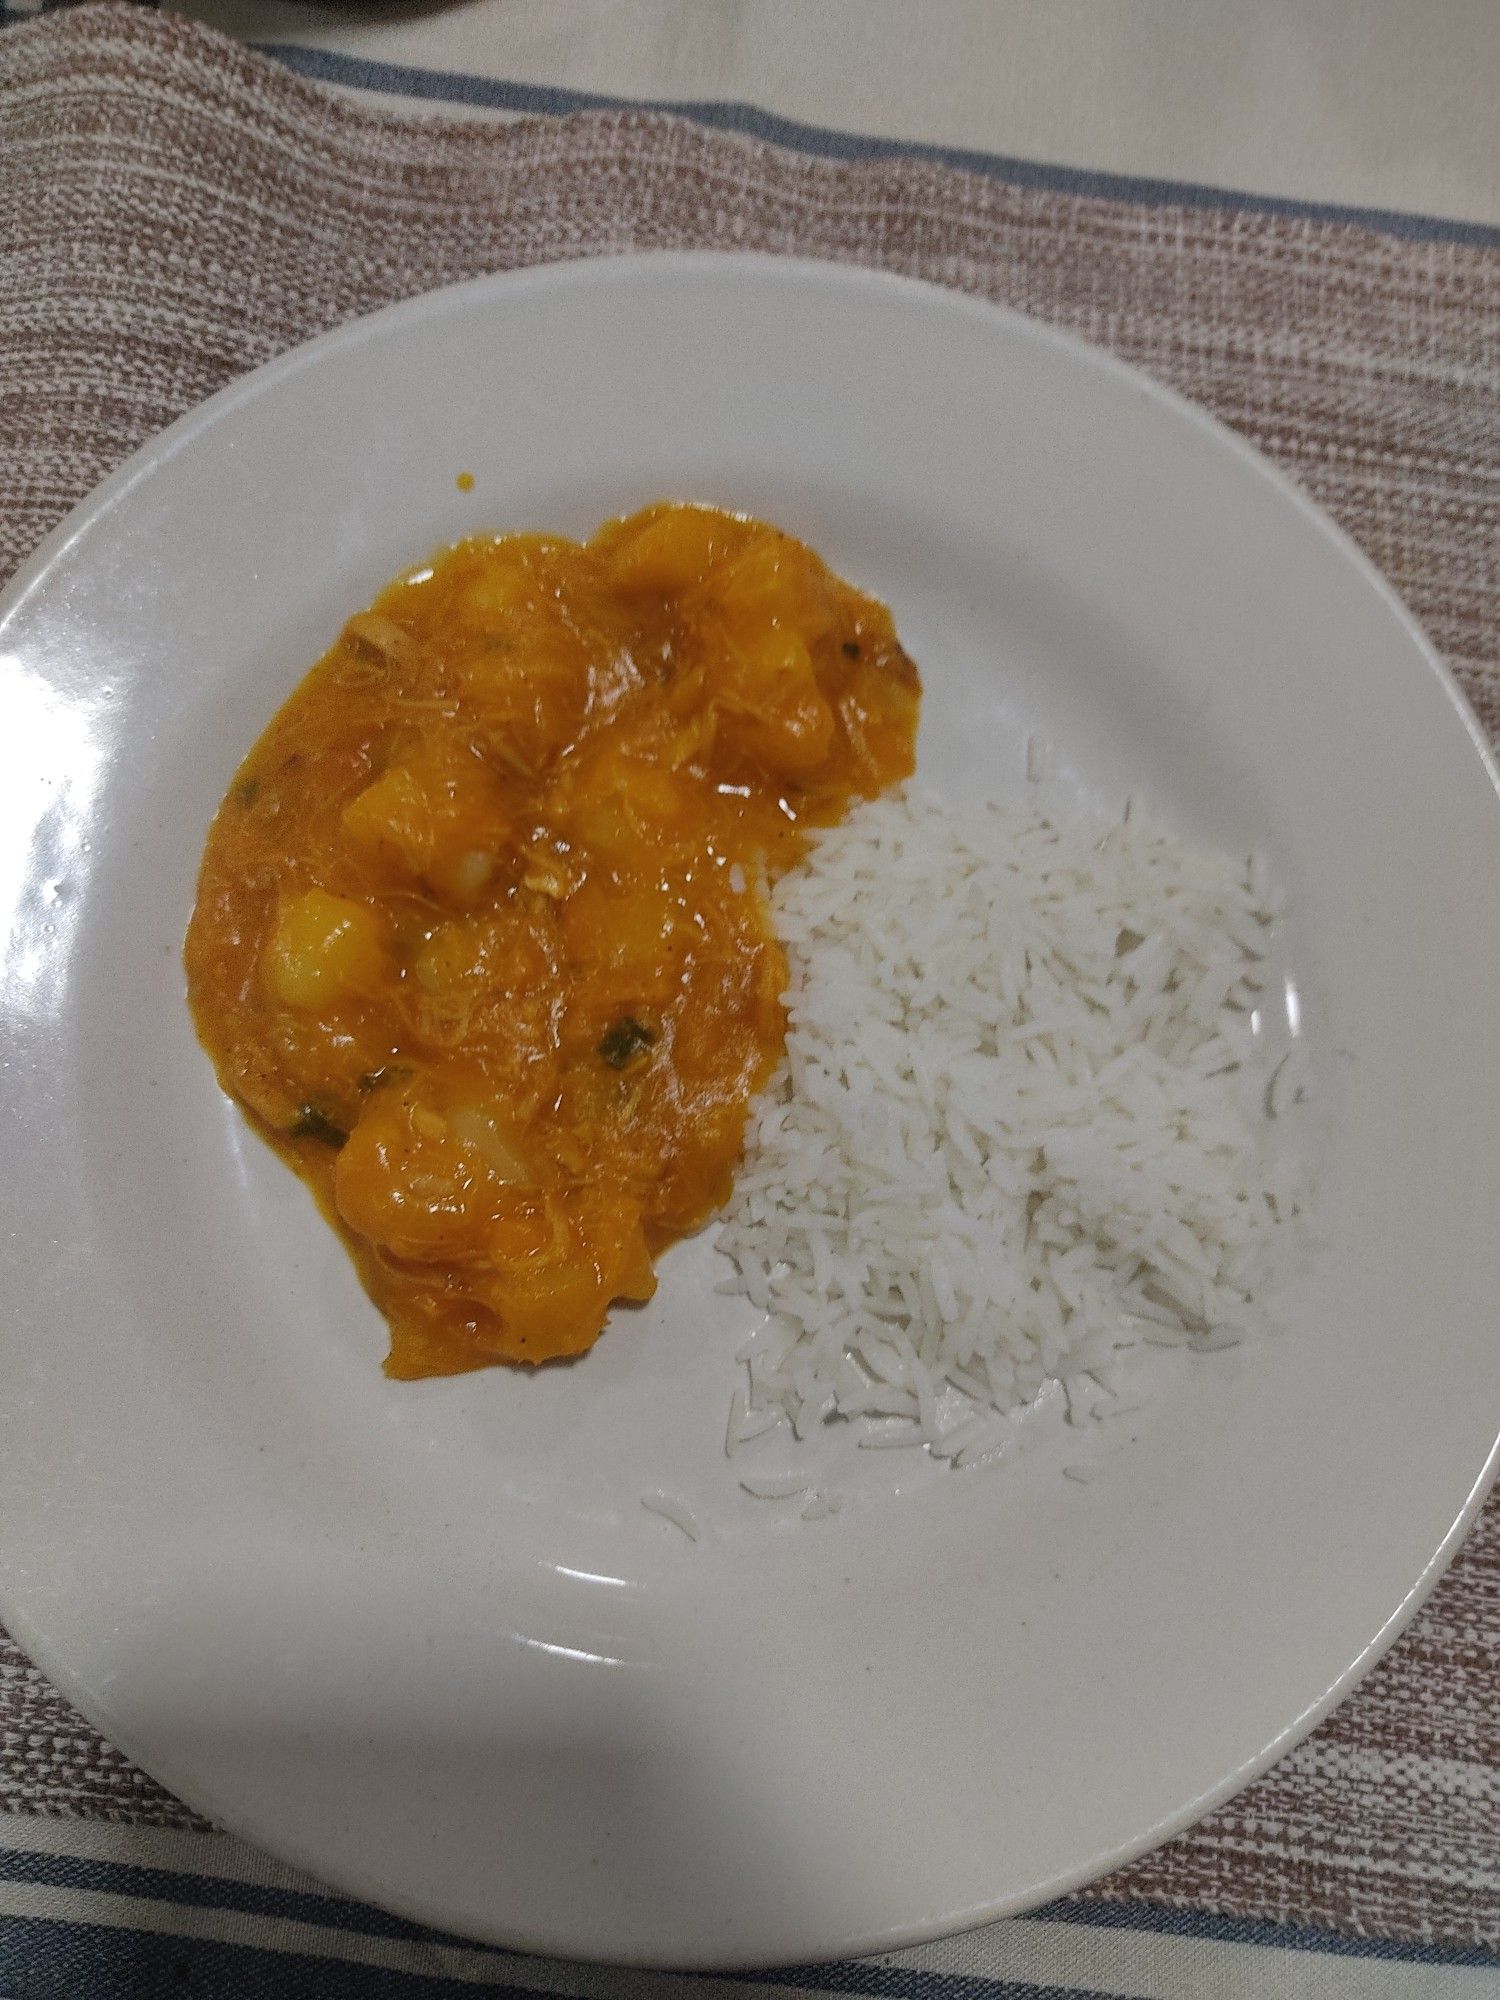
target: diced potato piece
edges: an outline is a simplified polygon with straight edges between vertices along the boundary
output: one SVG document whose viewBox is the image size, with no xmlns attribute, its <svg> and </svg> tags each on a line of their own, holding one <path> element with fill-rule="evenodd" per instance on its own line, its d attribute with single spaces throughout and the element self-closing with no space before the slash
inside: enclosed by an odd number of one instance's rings
<svg viewBox="0 0 1500 2000">
<path fill-rule="evenodd" d="M 550 904 L 526 912 L 513 908 L 456 918 L 439 925 L 411 962 L 409 977 L 402 983 L 400 1003 L 407 1028 L 429 1047 L 452 1051 L 472 1040 L 480 1050 L 479 1060 L 515 1088 L 521 1072 L 548 1060 L 552 1045 L 552 996 L 557 976 L 557 942 Z"/>
<path fill-rule="evenodd" d="M 641 1302 L 653 1296 L 657 1280 L 642 1225 L 640 1204 L 625 1195 L 585 1186 L 547 1197 L 542 1205 L 547 1237 L 546 1248 L 534 1248 L 539 1217 L 517 1210 L 514 1224 L 501 1215 L 492 1244 L 493 1274 L 484 1285 L 483 1298 L 502 1323 L 501 1350 L 508 1358 L 535 1363 L 585 1351 L 597 1338 L 613 1300 Z M 515 1238 L 519 1230 L 530 1237 L 524 1248 Z"/>
<path fill-rule="evenodd" d="M 274 997 L 292 1007 L 315 1010 L 377 988 L 387 969 L 384 927 L 378 914 L 366 905 L 315 887 L 282 904 L 262 961 L 263 980 Z"/>
<path fill-rule="evenodd" d="M 795 632 L 772 628 L 751 645 L 730 654 L 719 689 L 724 747 L 739 749 L 772 774 L 803 777 L 827 760 L 834 742 L 834 715 L 819 687 L 807 645 Z"/>
<path fill-rule="evenodd" d="M 803 778 L 827 760 L 836 738 L 833 712 L 818 683 L 811 650 L 833 628 L 834 604 L 829 575 L 810 552 L 784 537 L 765 533 L 713 572 L 697 595 L 702 614 L 702 653 L 721 720 L 720 748 L 761 766 L 771 776 Z"/>
<path fill-rule="evenodd" d="M 416 773 L 406 766 L 394 765 L 348 803 L 342 816 L 344 828 L 354 846 L 408 863 L 413 872 L 420 872 L 430 813 L 425 788 Z"/>
<path fill-rule="evenodd" d="M 523 637 L 501 643 L 464 661 L 463 697 L 482 723 L 495 755 L 505 755 L 521 772 L 535 772 L 573 741 L 592 697 L 594 661 L 587 644 L 556 615 L 531 619 Z"/>
<path fill-rule="evenodd" d="M 497 627 L 510 619 L 529 615 L 534 609 L 536 589 L 535 581 L 521 565 L 497 564 L 475 574 L 455 595 L 455 609 L 459 617 L 477 628 Z"/>
<path fill-rule="evenodd" d="M 642 862 L 648 850 L 668 848 L 699 833 L 704 816 L 702 805 L 673 773 L 654 763 L 625 755 L 580 762 L 575 783 L 566 799 L 559 799 L 559 820 L 571 842 L 586 853 L 590 862 L 622 870 Z"/>
<path fill-rule="evenodd" d="M 529 616 L 546 594 L 546 572 L 552 552 L 572 545 L 555 543 L 542 536 L 515 536 L 491 543 L 479 541 L 467 545 L 457 558 L 458 570 L 449 601 L 452 613 L 462 622 L 476 629 L 493 629 L 513 618 Z"/>
<path fill-rule="evenodd" d="M 410 982 L 425 991 L 435 993 L 524 992 L 545 985 L 554 975 L 551 925 L 542 912 L 527 916 L 511 908 L 454 919 L 439 925 L 413 961 Z"/>
<path fill-rule="evenodd" d="M 535 1181 L 536 1174 L 527 1150 L 511 1119 L 490 1102 L 464 1102 L 449 1105 L 445 1113 L 449 1129 L 457 1140 L 478 1150 L 497 1179 L 507 1184 L 530 1185 Z"/>
<path fill-rule="evenodd" d="M 670 890 L 657 880 L 613 882 L 594 875 L 561 908 L 562 941 L 573 964 L 595 968 L 595 984 L 603 991 L 613 991 L 614 982 L 605 976 L 612 973 L 632 983 L 642 995 L 672 986 L 678 974 L 673 949 L 679 927 L 680 909 Z"/>
<path fill-rule="evenodd" d="M 835 610 L 828 574 L 810 551 L 786 537 L 765 533 L 709 574 L 698 601 L 717 612 L 731 644 L 753 645 L 774 627 L 797 634 L 809 647 L 833 628 Z"/>
<path fill-rule="evenodd" d="M 893 670 L 865 680 L 858 689 L 846 692 L 839 700 L 838 707 L 849 746 L 853 770 L 860 788 L 870 793 L 911 771 L 920 691 Z"/>
<path fill-rule="evenodd" d="M 375 1094 L 339 1154 L 334 1177 L 335 1203 L 344 1221 L 361 1236 L 398 1257 L 420 1263 L 478 1254 L 489 1229 L 501 1186 L 481 1151 L 452 1129 L 445 1116 L 405 1092 L 385 1091 Z"/>
<path fill-rule="evenodd" d="M 350 843 L 383 870 L 423 882 L 443 899 L 464 908 L 476 901 L 491 881 L 497 852 L 508 836 L 513 818 L 499 784 L 475 756 L 462 750 L 420 752 L 384 772 L 346 806 L 342 818 Z"/>
<path fill-rule="evenodd" d="M 462 853 L 447 872 L 446 883 L 451 900 L 462 906 L 468 906 L 478 900 L 494 875 L 496 855 L 486 848 L 473 848 Z"/>
<path fill-rule="evenodd" d="M 696 821 L 702 818 L 703 806 L 685 784 L 670 772 L 651 764 L 630 762 L 624 767 L 620 791 L 626 814 L 643 837 L 658 839 L 685 825 L 697 831 Z"/>
<path fill-rule="evenodd" d="M 717 510 L 687 506 L 666 508 L 609 552 L 611 582 L 622 591 L 673 596 L 697 585 L 745 532 L 739 523 Z"/>
<path fill-rule="evenodd" d="M 565 824 L 570 841 L 586 853 L 590 861 L 612 867 L 626 865 L 639 854 L 639 834 L 628 813 L 620 789 L 583 793 L 568 811 Z"/>
</svg>

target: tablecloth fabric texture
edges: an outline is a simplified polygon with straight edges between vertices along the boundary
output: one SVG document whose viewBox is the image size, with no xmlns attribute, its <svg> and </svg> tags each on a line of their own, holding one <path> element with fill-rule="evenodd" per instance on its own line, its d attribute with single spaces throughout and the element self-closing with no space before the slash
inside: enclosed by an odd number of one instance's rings
<svg viewBox="0 0 1500 2000">
<path fill-rule="evenodd" d="M 7 29 L 0 42 L 0 580 L 104 474 L 147 438 L 241 372 L 372 307 L 478 273 L 610 252 L 685 247 L 750 249 L 876 264 L 999 301 L 1098 343 L 1214 412 L 1290 473 L 1366 550 L 1425 624 L 1491 734 L 1500 734 L 1500 249 L 1232 207 L 1086 198 L 916 159 L 841 161 L 785 151 L 654 112 L 618 110 L 481 125 L 354 107 L 187 21 L 104 3 Z M 1500 1963 L 1500 1717 L 1500 1502 L 1494 1502 L 1407 1638 L 1306 1745 L 1191 1832 L 1090 1892 L 1087 1910 L 1184 1911 L 1447 1950 L 1453 1979 Z M 49 1820 L 190 1832 L 202 1823 L 98 1737 L 0 1633 L 0 1800 L 10 1853 L 25 1851 L 24 1825 Z M 32 1992 L 0 1954 L 0 1991 Z"/>
</svg>

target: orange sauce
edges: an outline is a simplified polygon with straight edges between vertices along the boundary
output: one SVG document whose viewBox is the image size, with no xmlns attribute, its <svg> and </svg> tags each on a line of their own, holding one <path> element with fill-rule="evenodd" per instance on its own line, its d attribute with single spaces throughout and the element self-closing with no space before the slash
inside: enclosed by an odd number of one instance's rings
<svg viewBox="0 0 1500 2000">
<path fill-rule="evenodd" d="M 751 1095 L 767 1081 L 783 1048 L 786 963 L 772 927 L 765 886 L 802 852 L 803 832 L 911 772 L 921 689 L 884 606 L 840 581 L 810 549 L 767 525 L 703 508 L 663 504 L 604 527 L 586 544 L 532 535 L 466 541 L 388 588 L 345 631 L 279 711 L 238 772 L 210 828 L 185 950 L 190 1006 L 221 1083 L 311 1189 L 342 1235 L 392 1334 L 386 1372 L 405 1378 L 577 1354 L 595 1342 L 612 1303 L 650 1297 L 655 1253 L 704 1222 L 729 1194 Z"/>
</svg>

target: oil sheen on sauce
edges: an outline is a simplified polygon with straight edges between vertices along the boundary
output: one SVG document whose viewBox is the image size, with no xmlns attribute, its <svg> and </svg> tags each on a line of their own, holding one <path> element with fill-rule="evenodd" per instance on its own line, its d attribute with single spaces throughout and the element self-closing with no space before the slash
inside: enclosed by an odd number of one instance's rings
<svg viewBox="0 0 1500 2000">
<path fill-rule="evenodd" d="M 528 534 L 466 541 L 388 587 L 304 678 L 241 766 L 210 828 L 185 950 L 190 1008 L 222 1085 L 319 1199 L 391 1329 L 387 1373 L 408 1378 L 578 1354 L 597 1340 L 612 1303 L 651 1297 L 656 1253 L 706 1220 L 729 1194 L 751 1097 L 768 1079 L 783 1049 L 786 961 L 771 924 L 766 885 L 799 858 L 804 828 L 827 823 L 911 771 L 921 688 L 884 605 L 846 585 L 809 548 L 769 525 L 703 507 L 661 504 L 605 526 L 586 543 Z"/>
</svg>

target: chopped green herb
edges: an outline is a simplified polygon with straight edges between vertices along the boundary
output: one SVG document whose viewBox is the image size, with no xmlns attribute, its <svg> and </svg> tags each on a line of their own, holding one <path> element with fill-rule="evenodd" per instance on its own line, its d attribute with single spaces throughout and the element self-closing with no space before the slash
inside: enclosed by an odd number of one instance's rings
<svg viewBox="0 0 1500 2000">
<path fill-rule="evenodd" d="M 297 1118 L 288 1131 L 292 1137 L 314 1139 L 337 1151 L 346 1144 L 349 1134 L 314 1105 L 306 1104 L 300 1108 Z"/>
<path fill-rule="evenodd" d="M 607 1064 L 616 1069 L 624 1069 L 635 1055 L 654 1044 L 656 1037 L 654 1030 L 632 1017 L 626 1015 L 605 1034 L 598 1046 L 598 1052 Z"/>
<path fill-rule="evenodd" d="M 261 790 L 261 782 L 257 777 L 249 776 L 239 781 L 234 790 L 234 796 L 240 805 L 247 808 L 253 805 Z"/>
</svg>

